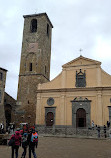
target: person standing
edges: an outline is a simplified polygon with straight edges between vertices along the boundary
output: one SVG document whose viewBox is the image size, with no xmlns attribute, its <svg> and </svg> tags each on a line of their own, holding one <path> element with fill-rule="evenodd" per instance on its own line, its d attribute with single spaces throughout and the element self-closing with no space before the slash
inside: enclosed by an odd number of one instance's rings
<svg viewBox="0 0 111 158">
<path fill-rule="evenodd" d="M 15 123 L 13 123 L 13 133 L 15 129 Z"/>
<path fill-rule="evenodd" d="M 110 120 L 108 126 L 110 129 Z"/>
<path fill-rule="evenodd" d="M 15 153 L 16 158 L 18 158 L 18 153 L 19 147 L 21 144 L 21 136 L 19 131 L 16 131 L 15 134 L 12 135 L 10 139 L 11 141 L 11 139 L 15 140 L 15 142 L 13 146 L 12 147 L 12 158 L 14 158 L 14 151 Z"/>
<path fill-rule="evenodd" d="M 11 124 L 10 129 L 11 134 L 13 134 L 14 130 L 13 132 L 13 124 Z"/>
<path fill-rule="evenodd" d="M 0 127 L 1 129 L 1 134 L 5 133 L 3 132 L 4 130 L 4 126 L 2 122 L 0 126 L 2 127 Z"/>
<path fill-rule="evenodd" d="M 94 131 L 94 121 L 92 119 L 92 128 Z"/>
<path fill-rule="evenodd" d="M 104 133 L 105 139 L 107 137 L 106 134 L 106 126 L 104 124 Z"/>
<path fill-rule="evenodd" d="M 107 128 L 111 127 L 110 126 L 110 121 L 107 121 Z"/>
<path fill-rule="evenodd" d="M 100 126 L 97 126 L 98 136 L 99 139 L 100 137 Z"/>
<path fill-rule="evenodd" d="M 28 137 L 29 153 L 29 158 L 31 158 L 31 151 L 33 154 L 34 158 L 37 158 L 35 151 L 35 146 L 37 149 L 38 141 L 38 135 L 36 131 L 35 133 L 35 129 L 31 129 L 29 134 Z"/>
<path fill-rule="evenodd" d="M 109 130 L 109 137 L 111 140 L 111 127 Z"/>
<path fill-rule="evenodd" d="M 22 147 L 24 151 L 23 152 L 21 158 L 25 158 L 27 150 L 28 141 L 27 140 L 28 135 L 25 131 L 25 133 L 23 133 L 22 140 Z"/>
</svg>

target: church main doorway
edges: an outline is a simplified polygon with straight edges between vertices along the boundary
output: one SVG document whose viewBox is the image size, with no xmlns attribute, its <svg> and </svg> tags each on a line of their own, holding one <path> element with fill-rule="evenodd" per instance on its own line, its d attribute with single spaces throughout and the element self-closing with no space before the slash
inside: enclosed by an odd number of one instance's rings
<svg viewBox="0 0 111 158">
<path fill-rule="evenodd" d="M 72 127 L 77 128 L 86 128 L 91 126 L 91 100 L 86 99 L 88 98 L 77 97 L 75 98 L 73 98 L 75 99 L 71 101 L 72 103 Z"/>
<path fill-rule="evenodd" d="M 76 125 L 77 129 L 79 127 L 86 127 L 86 111 L 82 108 L 81 108 L 77 110 L 76 117 Z"/>
</svg>

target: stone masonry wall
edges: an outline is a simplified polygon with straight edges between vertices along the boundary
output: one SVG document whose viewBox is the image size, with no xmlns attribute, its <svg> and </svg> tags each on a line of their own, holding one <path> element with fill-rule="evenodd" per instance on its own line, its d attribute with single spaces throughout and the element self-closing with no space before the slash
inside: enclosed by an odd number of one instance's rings
<svg viewBox="0 0 111 158">
<path fill-rule="evenodd" d="M 20 123 L 21 122 L 27 122 L 31 124 L 35 124 L 36 110 L 36 100 L 37 100 L 36 96 L 37 86 L 39 83 L 43 83 L 49 81 L 50 75 L 50 66 L 51 46 L 51 31 L 52 27 L 50 22 L 46 15 L 46 14 L 38 14 L 36 15 L 24 16 L 24 27 L 23 36 L 22 49 L 21 58 L 20 69 L 19 78 L 18 91 L 17 102 L 16 115 L 18 116 L 16 122 Z M 31 32 L 30 28 L 32 19 L 37 19 L 37 32 Z M 49 37 L 47 34 L 47 24 L 48 24 L 50 29 L 49 32 Z M 32 69 L 30 72 L 30 63 L 32 63 Z"/>
<path fill-rule="evenodd" d="M 2 74 L 2 77 L 0 76 L 0 123 L 3 123 L 4 125 L 5 128 L 6 126 L 5 116 L 4 105 L 4 98 L 5 86 L 6 78 L 6 74 L 7 70 L 0 68 L 0 75 Z"/>
</svg>

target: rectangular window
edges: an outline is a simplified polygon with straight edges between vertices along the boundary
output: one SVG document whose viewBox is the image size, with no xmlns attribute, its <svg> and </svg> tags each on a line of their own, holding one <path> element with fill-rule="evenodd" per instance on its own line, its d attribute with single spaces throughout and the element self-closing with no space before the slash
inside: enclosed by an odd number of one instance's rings
<svg viewBox="0 0 111 158">
<path fill-rule="evenodd" d="M 0 72 L 0 80 L 3 80 L 3 74 L 4 73 Z"/>
<path fill-rule="evenodd" d="M 32 71 L 32 63 L 30 63 L 29 70 L 30 71 Z"/>
<path fill-rule="evenodd" d="M 47 24 L 47 36 L 49 36 L 49 24 Z"/>
<path fill-rule="evenodd" d="M 84 78 L 78 78 L 78 87 L 84 87 Z"/>
</svg>

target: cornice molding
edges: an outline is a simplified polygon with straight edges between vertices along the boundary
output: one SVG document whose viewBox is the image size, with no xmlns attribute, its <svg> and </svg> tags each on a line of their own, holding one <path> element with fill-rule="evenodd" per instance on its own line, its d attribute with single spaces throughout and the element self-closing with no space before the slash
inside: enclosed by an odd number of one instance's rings
<svg viewBox="0 0 111 158">
<path fill-rule="evenodd" d="M 35 91 L 38 93 L 43 93 L 56 92 L 73 92 L 86 91 L 98 91 L 111 90 L 111 87 L 89 87 L 85 88 L 87 87 L 84 87 L 80 88 L 67 88 L 53 89 L 42 89 Z"/>
</svg>

